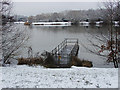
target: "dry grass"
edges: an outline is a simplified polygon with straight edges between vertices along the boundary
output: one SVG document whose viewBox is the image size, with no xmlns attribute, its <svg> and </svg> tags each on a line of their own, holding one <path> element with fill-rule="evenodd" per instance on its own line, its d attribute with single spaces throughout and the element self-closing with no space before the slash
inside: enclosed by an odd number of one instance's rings
<svg viewBox="0 0 120 90">
<path fill-rule="evenodd" d="M 28 65 L 42 65 L 43 63 L 43 59 L 41 58 L 18 58 L 18 65 L 25 65 L 23 64 Z"/>
<path fill-rule="evenodd" d="M 74 66 L 87 67 L 93 67 L 93 65 L 91 61 L 84 60 L 80 60 L 80 59 L 76 57 L 72 57 L 72 62 L 70 63 Z"/>
<path fill-rule="evenodd" d="M 57 67 L 54 63 L 53 57 L 51 56 L 47 56 L 49 57 L 44 60 L 40 57 L 39 58 L 33 57 L 35 58 L 18 58 L 18 65 L 28 65 L 32 66 L 35 65 L 39 65 L 43 66 L 47 68 L 52 68 Z"/>
<path fill-rule="evenodd" d="M 56 68 L 57 66 L 54 61 L 53 57 L 50 55 L 44 60 L 40 57 L 41 58 L 19 58 L 18 61 L 18 65 L 30 65 L 31 66 L 35 65 L 39 65 L 43 66 L 47 68 Z M 80 59 L 76 57 L 72 57 L 71 66 L 75 66 L 86 67 L 92 67 L 93 66 L 91 61 L 84 60 L 80 60 Z"/>
</svg>

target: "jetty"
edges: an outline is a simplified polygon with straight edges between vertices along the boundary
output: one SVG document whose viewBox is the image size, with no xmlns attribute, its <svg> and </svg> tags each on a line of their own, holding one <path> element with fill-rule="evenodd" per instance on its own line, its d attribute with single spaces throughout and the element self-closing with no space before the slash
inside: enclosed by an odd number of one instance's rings
<svg viewBox="0 0 120 90">
<path fill-rule="evenodd" d="M 51 55 L 53 56 L 55 64 L 59 67 L 70 67 L 71 65 L 71 61 L 73 56 L 77 56 L 78 54 L 79 49 L 78 40 L 77 38 L 64 38 L 66 39 L 62 42 L 56 47 L 51 51 Z"/>
</svg>

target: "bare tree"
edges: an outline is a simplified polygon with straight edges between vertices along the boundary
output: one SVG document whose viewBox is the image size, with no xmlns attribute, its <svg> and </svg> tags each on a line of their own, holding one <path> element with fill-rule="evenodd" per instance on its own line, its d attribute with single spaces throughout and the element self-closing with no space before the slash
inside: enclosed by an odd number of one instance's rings
<svg viewBox="0 0 120 90">
<path fill-rule="evenodd" d="M 110 0 L 106 2 L 104 2 L 104 5 L 105 9 L 102 9 L 104 13 L 104 18 L 105 16 L 107 21 L 108 27 L 108 34 L 106 37 L 101 31 L 101 34 L 99 35 L 95 35 L 94 38 L 99 42 L 100 42 L 99 44 L 95 44 L 93 41 L 89 40 L 89 41 L 92 45 L 93 47 L 94 45 L 94 50 L 90 50 L 90 48 L 89 51 L 92 51 L 90 52 L 94 53 L 98 55 L 107 57 L 108 61 L 107 59 L 108 62 L 113 61 L 115 69 L 116 68 L 118 68 L 118 29 L 115 29 L 114 31 L 113 27 L 112 23 L 113 23 L 115 16 L 119 15 L 118 14 L 118 11 L 116 10 L 119 10 L 117 5 L 119 2 L 118 0 L 114 0 L 114 2 Z M 103 53 L 106 51 L 107 51 L 107 54 Z"/>
<path fill-rule="evenodd" d="M 108 2 L 104 3 L 104 5 L 108 12 L 107 11 L 108 17 L 107 19 L 111 22 L 109 22 L 109 26 L 110 28 L 109 29 L 110 33 L 110 37 L 109 44 L 110 50 L 109 59 L 113 61 L 114 63 L 114 67 L 117 68 L 118 68 L 118 32 L 117 28 L 115 32 L 113 29 L 112 24 L 114 20 L 115 16 L 117 16 L 119 12 L 118 13 L 119 7 L 116 5 L 120 3 L 119 2 L 118 0 L 114 0 L 114 1 L 109 0 Z"/>
<path fill-rule="evenodd" d="M 0 44 L 1 44 L 0 46 L 3 46 L 1 47 L 2 53 L 2 58 L 0 58 L 2 61 L 2 65 L 4 65 L 10 63 L 10 60 L 13 60 L 17 54 L 19 50 L 19 49 L 23 44 L 25 41 L 26 39 L 27 41 L 26 33 L 24 33 L 23 29 L 17 26 L 13 23 L 13 17 L 11 16 L 12 2 L 9 0 L 2 0 L 4 1 L 0 2 L 2 5 L 2 7 L 0 9 L 0 13 L 2 16 L 2 27 L 0 31 L 2 34 L 2 38 L 0 42 L 1 42 Z"/>
</svg>

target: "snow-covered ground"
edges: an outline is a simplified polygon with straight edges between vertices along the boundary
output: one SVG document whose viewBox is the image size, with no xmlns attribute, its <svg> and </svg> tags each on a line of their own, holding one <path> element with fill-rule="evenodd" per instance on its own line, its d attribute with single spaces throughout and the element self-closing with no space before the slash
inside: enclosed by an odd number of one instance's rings
<svg viewBox="0 0 120 90">
<path fill-rule="evenodd" d="M 118 69 L 112 68 L 90 68 L 80 67 L 64 68 L 58 69 L 60 68 L 54 69 L 47 69 L 39 66 L 35 67 L 31 67 L 27 66 L 23 65 L 25 66 L 20 66 L 4 67 L 0 67 L 1 70 L 2 68 L 2 87 L 5 88 L 118 88 Z"/>
</svg>

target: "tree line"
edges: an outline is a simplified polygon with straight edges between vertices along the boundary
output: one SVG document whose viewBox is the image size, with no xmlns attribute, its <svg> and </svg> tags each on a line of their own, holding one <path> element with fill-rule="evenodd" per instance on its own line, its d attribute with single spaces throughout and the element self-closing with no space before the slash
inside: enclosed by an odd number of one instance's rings
<svg viewBox="0 0 120 90">
<path fill-rule="evenodd" d="M 60 12 L 48 13 L 39 14 L 35 16 L 29 16 L 28 19 L 30 21 L 36 22 L 43 21 L 74 21 L 72 20 L 81 21 L 88 21 L 88 20 L 92 22 L 95 21 L 99 21 L 101 20 L 105 22 L 106 23 L 110 22 L 109 21 L 107 18 L 109 17 L 110 13 L 110 8 L 107 8 L 107 6 L 104 2 L 104 8 L 96 9 L 97 10 L 92 9 L 86 10 L 72 10 Z M 120 3 L 118 2 L 113 2 L 115 3 L 113 7 L 112 8 L 114 13 L 112 14 L 113 20 L 118 21 L 120 21 L 120 11 L 119 6 L 120 8 Z"/>
</svg>

